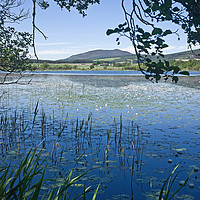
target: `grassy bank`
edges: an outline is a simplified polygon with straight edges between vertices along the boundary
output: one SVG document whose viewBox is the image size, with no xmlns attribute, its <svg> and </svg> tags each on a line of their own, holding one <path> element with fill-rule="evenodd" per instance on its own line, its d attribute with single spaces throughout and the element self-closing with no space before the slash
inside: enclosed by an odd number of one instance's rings
<svg viewBox="0 0 200 200">
<path fill-rule="evenodd" d="M 43 71 L 55 71 L 74 70 L 120 70 L 128 70 L 139 71 L 139 68 L 137 64 L 133 63 L 124 62 L 110 63 L 99 62 L 89 63 L 51 63 L 43 62 L 45 63 L 40 63 L 36 64 L 36 63 L 33 64 L 33 68 L 34 70 Z M 181 70 L 194 71 L 200 71 L 200 60 L 189 60 L 185 61 L 181 60 L 171 60 L 170 63 L 171 66 L 178 66 Z"/>
<path fill-rule="evenodd" d="M 99 71 L 106 70 L 131 70 L 138 71 L 139 69 L 137 65 L 137 64 L 130 65 L 125 63 L 113 64 L 97 64 L 99 65 L 89 63 L 77 64 L 71 64 L 73 63 L 65 64 L 66 63 L 60 64 L 56 64 L 43 63 L 39 64 L 33 64 L 33 66 L 34 70 L 43 71 L 56 71 L 73 70 L 101 70 Z"/>
</svg>

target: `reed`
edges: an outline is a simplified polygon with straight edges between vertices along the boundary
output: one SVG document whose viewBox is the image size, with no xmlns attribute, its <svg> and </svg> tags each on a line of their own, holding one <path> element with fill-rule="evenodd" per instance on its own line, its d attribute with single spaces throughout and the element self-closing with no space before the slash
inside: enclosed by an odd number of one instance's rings
<svg viewBox="0 0 200 200">
<path fill-rule="evenodd" d="M 184 184 L 183 184 L 174 192 L 170 195 L 171 190 L 174 183 L 176 179 L 179 174 L 179 173 L 178 171 L 174 177 L 174 175 L 176 170 L 179 166 L 181 164 L 179 164 L 175 166 L 171 173 L 165 181 L 160 191 L 159 195 L 158 200 L 169 200 L 173 198 L 187 183 L 192 174 L 194 170 L 191 171 L 191 172 L 188 176 L 184 182 Z"/>
<path fill-rule="evenodd" d="M 42 143 L 42 148 L 46 150 L 54 166 L 62 167 L 67 157 L 65 157 L 67 146 L 74 150 L 76 156 L 83 152 L 85 153 L 90 146 L 91 155 L 95 151 L 98 162 L 102 149 L 104 153 L 107 169 L 111 159 L 111 162 L 113 152 L 118 148 L 119 164 L 122 167 L 126 168 L 126 161 L 131 173 L 131 180 L 134 179 L 135 171 L 141 171 L 141 167 L 143 163 L 143 154 L 145 139 L 141 130 L 140 127 L 134 124 L 133 120 L 128 122 L 128 129 L 125 121 L 121 114 L 117 123 L 114 117 L 114 122 L 113 129 L 101 130 L 101 136 L 95 129 L 95 122 L 93 128 L 93 123 L 92 112 L 86 118 L 81 120 L 77 118 L 70 119 L 68 113 L 64 120 L 57 117 L 57 113 L 53 109 L 53 116 L 48 118 L 46 113 L 42 110 L 39 113 L 39 101 L 38 101 L 33 112 L 27 118 L 27 112 L 18 113 L 15 111 L 12 116 L 6 113 L 2 113 L 0 119 L 0 130 L 1 134 L 0 138 L 2 155 L 12 150 L 16 151 L 16 157 L 23 155 L 28 147 L 24 145 L 24 150 L 21 146 L 30 136 L 31 138 L 37 137 L 37 142 Z M 90 189 L 82 184 L 82 191 L 76 191 L 71 197 L 68 188 L 80 180 L 88 171 L 72 179 L 72 170 L 67 178 L 69 182 L 64 182 L 62 186 L 43 192 L 42 187 L 46 182 L 45 176 L 49 166 L 44 166 L 43 162 L 40 157 L 40 151 L 38 155 L 35 150 L 31 150 L 26 156 L 22 162 L 17 167 L 9 166 L 2 166 L 0 173 L 0 199 L 36 199 L 43 195 L 45 199 L 74 199 L 79 198 L 86 199 L 86 194 Z M 171 194 L 172 188 L 177 176 L 173 177 L 175 173 L 176 167 L 164 183 L 161 189 L 159 199 L 168 200 L 173 198 L 187 182 L 191 175 L 191 173 L 186 180 L 184 185 L 178 188 L 175 193 Z M 80 162 L 83 167 L 87 166 L 88 161 L 86 162 Z M 18 167 L 20 171 L 13 170 Z M 33 146 L 36 146 L 34 142 L 31 141 Z M 67 140 L 71 140 L 69 145 Z M 96 198 L 95 193 L 93 198 Z M 113 142 L 115 146 L 113 149 Z M 98 192 L 99 187 L 98 185 L 97 190 Z"/>
<path fill-rule="evenodd" d="M 36 104 L 34 112 L 33 122 L 32 125 L 33 123 L 32 128 L 33 128 L 35 123 L 36 117 L 38 113 L 39 109 L 38 110 L 39 103 L 39 99 Z"/>
<path fill-rule="evenodd" d="M 90 187 L 84 189 L 84 193 L 80 195 L 80 192 L 74 197 L 69 196 L 70 192 L 67 192 L 69 188 L 80 180 L 87 172 L 87 171 L 78 176 L 72 178 L 73 169 L 72 169 L 64 182 L 61 186 L 47 190 L 42 190 L 42 186 L 49 180 L 45 178 L 45 174 L 48 168 L 48 166 L 43 167 L 44 159 L 42 162 L 40 158 L 42 151 L 37 154 L 37 147 L 33 150 L 31 149 L 20 163 L 18 167 L 11 169 L 10 165 L 6 167 L 1 167 L 0 174 L 1 172 L 0 181 L 0 199 L 4 200 L 9 199 L 22 199 L 26 200 L 27 199 L 34 200 L 41 199 L 52 200 L 56 200 L 77 199 L 77 197 L 81 197 L 78 199 L 85 199 L 85 195 L 89 190 Z M 92 199 L 95 200 L 97 195 L 97 192 L 99 188 L 99 184 L 94 194 Z"/>
</svg>

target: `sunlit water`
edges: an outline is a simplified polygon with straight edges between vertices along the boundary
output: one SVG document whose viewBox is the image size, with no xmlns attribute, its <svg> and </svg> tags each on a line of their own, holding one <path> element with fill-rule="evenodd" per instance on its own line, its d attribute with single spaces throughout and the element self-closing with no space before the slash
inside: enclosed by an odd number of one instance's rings
<svg viewBox="0 0 200 200">
<path fill-rule="evenodd" d="M 174 191 L 178 186 L 178 182 L 185 179 L 195 166 L 200 167 L 200 106 L 199 102 L 200 96 L 200 90 L 162 82 L 154 84 L 142 77 L 122 76 L 90 76 L 48 75 L 33 75 L 31 85 L 15 85 L 1 86 L 0 114 L 9 118 L 14 118 L 16 112 L 17 122 L 21 126 L 12 131 L 16 134 L 5 138 L 1 135 L 1 153 L 3 157 L 1 162 L 6 158 L 15 159 L 33 146 L 44 147 L 43 157 L 48 158 L 51 167 L 48 175 L 52 177 L 58 177 L 61 182 L 74 166 L 74 176 L 88 169 L 95 168 L 86 174 L 81 182 L 96 188 L 99 183 L 101 183 L 97 199 L 132 199 L 136 200 L 151 199 L 156 199 L 156 194 L 162 186 L 163 182 L 168 176 L 176 164 L 181 163 L 179 178 L 174 186 Z M 200 193 L 200 175 L 199 171 L 193 174 L 189 182 L 196 186 L 192 189 L 186 186 L 176 195 L 174 199 L 199 199 Z M 36 103 L 39 102 L 38 111 L 33 130 L 32 125 Z M 19 131 L 27 127 L 22 136 Z M 167 163 L 170 158 L 173 163 Z M 44 128 L 41 130 L 42 122 Z"/>
</svg>

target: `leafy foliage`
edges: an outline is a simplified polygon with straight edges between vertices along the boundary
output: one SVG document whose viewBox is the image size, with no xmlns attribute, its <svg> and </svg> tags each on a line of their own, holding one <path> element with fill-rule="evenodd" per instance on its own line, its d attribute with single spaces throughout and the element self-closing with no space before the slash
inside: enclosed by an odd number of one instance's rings
<svg viewBox="0 0 200 200">
<path fill-rule="evenodd" d="M 74 8 L 78 10 L 80 14 L 83 14 L 81 15 L 86 16 L 86 13 L 85 12 L 88 8 L 89 4 L 93 4 L 98 3 L 99 5 L 100 1 L 101 0 L 75 0 L 77 1 L 71 0 L 54 0 L 61 9 L 65 9 L 69 11 L 72 9 L 70 8 Z M 43 9 L 47 9 L 50 5 L 49 1 L 47 0 L 43 0 L 38 2 L 39 6 Z"/>
<path fill-rule="evenodd" d="M 109 35 L 116 33 L 120 36 L 116 40 L 118 45 L 120 42 L 120 37 L 127 37 L 131 42 L 133 46 L 137 56 L 139 68 L 146 78 L 152 81 L 155 80 L 157 83 L 163 75 L 166 81 L 170 76 L 173 82 L 177 82 L 178 78 L 175 74 L 181 74 L 188 75 L 188 72 L 181 72 L 181 70 L 175 66 L 170 66 L 168 60 L 167 62 L 164 58 L 163 50 L 169 46 L 165 42 L 165 37 L 169 35 L 176 34 L 180 40 L 177 31 L 173 31 L 169 29 L 163 30 L 159 25 L 163 22 L 170 22 L 179 25 L 184 31 L 187 36 L 188 40 L 187 41 L 190 47 L 193 45 L 200 45 L 200 5 L 198 1 L 194 1 L 186 0 L 182 1 L 176 0 L 140 0 L 132 1 L 131 7 L 129 2 L 125 0 L 122 0 L 122 8 L 124 12 L 125 16 L 125 23 L 119 24 L 117 28 L 113 29 L 108 29 L 106 33 Z M 142 68 L 142 64 L 147 65 L 147 70 Z M 141 27 L 141 24 L 146 25 Z"/>
<path fill-rule="evenodd" d="M 26 32 L 19 32 L 15 31 L 15 29 L 11 27 L 7 27 L 7 28 L 2 25 L 1 27 L 0 25 L 0 71 L 5 71 L 10 73 L 13 72 L 20 72 L 31 69 L 31 67 L 29 63 L 28 55 L 29 51 L 29 46 L 30 48 L 32 40 L 30 34 Z"/>
<path fill-rule="evenodd" d="M 32 45 L 32 37 L 30 33 L 26 32 L 20 32 L 16 31 L 13 27 L 7 26 L 5 25 L 9 22 L 17 22 L 22 20 L 26 18 L 28 13 L 23 10 L 24 9 L 20 9 L 19 13 L 16 14 L 13 10 L 14 8 L 14 10 L 18 8 L 22 5 L 22 1 L 8 0 L 2 0 L 0 3 L 0 11 L 1 15 L 0 20 L 0 71 L 2 71 L 6 72 L 5 76 L 2 82 L 0 83 L 2 84 L 6 83 L 6 79 L 8 75 L 14 72 L 19 72 L 20 76 L 15 83 L 19 81 L 19 79 L 21 79 L 23 75 L 20 73 L 27 70 L 31 70 L 31 66 L 29 63 L 28 55 L 29 51 L 29 47 L 33 46 Z"/>
<path fill-rule="evenodd" d="M 29 49 L 32 45 L 35 55 L 37 59 L 37 56 L 35 46 L 35 30 L 39 31 L 45 38 L 47 38 L 40 29 L 36 26 L 35 22 L 36 10 L 36 4 L 40 6 L 41 9 L 46 9 L 50 6 L 49 1 L 41 0 L 32 0 L 33 4 L 33 14 L 32 12 L 33 20 L 33 34 L 25 32 L 18 32 L 12 27 L 7 27 L 6 24 L 8 22 L 18 22 L 28 17 L 28 12 L 21 8 L 24 2 L 13 0 L 2 0 L 0 3 L 0 14 L 1 12 L 0 21 L 0 71 L 5 71 L 7 73 L 2 83 L 5 83 L 7 75 L 13 72 L 22 72 L 27 70 L 31 70 L 31 66 L 28 58 Z M 67 9 L 69 12 L 71 8 L 77 9 L 84 17 L 86 14 L 85 12 L 90 4 L 100 3 L 100 0 L 88 0 L 84 1 L 80 0 L 75 1 L 73 0 L 54 0 L 61 9 Z M 18 8 L 19 12 L 16 11 Z"/>
</svg>

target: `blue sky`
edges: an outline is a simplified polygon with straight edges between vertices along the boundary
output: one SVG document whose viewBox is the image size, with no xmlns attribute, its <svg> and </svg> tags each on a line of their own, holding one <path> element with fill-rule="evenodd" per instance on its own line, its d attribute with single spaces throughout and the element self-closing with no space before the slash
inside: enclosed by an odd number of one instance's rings
<svg viewBox="0 0 200 200">
<path fill-rule="evenodd" d="M 72 12 L 67 12 L 66 10 L 62 10 L 55 4 L 53 2 L 47 10 L 41 10 L 38 6 L 37 11 L 36 25 L 45 33 L 45 35 L 49 38 L 45 41 L 41 34 L 37 33 L 36 37 L 36 41 L 37 53 L 40 59 L 49 59 L 53 60 L 66 58 L 72 55 L 85 52 L 90 50 L 99 49 L 116 49 L 116 48 L 134 53 L 134 51 L 129 40 L 125 38 L 121 40 L 121 44 L 117 45 L 115 40 L 116 40 L 117 35 L 113 35 L 109 36 L 106 35 L 106 30 L 110 28 L 115 28 L 119 24 L 124 22 L 124 15 L 122 11 L 121 4 L 121 0 L 101 0 L 101 4 L 94 5 L 90 6 L 87 12 L 87 16 L 83 18 L 76 10 L 72 9 Z M 183 33 L 179 31 L 181 38 L 180 42 L 175 35 L 166 39 L 170 47 L 166 49 L 165 53 L 172 53 L 187 50 L 186 38 Z M 31 31 L 32 27 L 31 20 L 31 16 L 30 18 L 22 22 L 18 25 L 16 25 L 19 30 Z M 178 28 L 170 24 L 164 24 L 162 29 L 170 29 L 175 30 Z M 26 0 L 24 6 L 30 9 L 30 14 L 32 10 L 31 1 Z"/>
</svg>

